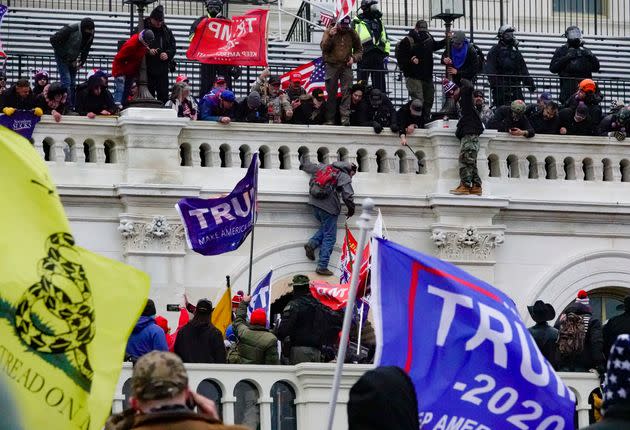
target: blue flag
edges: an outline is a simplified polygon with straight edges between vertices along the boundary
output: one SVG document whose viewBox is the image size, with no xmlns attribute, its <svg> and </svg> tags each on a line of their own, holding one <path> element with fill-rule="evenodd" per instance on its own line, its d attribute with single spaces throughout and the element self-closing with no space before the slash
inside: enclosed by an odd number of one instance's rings
<svg viewBox="0 0 630 430">
<path fill-rule="evenodd" d="M 249 304 L 247 312 L 248 318 L 250 317 L 252 312 L 256 309 L 261 308 L 265 310 L 267 317 L 267 327 L 269 327 L 271 298 L 271 289 L 272 269 L 268 273 L 258 285 L 253 292 L 251 296 L 251 300 Z"/>
<path fill-rule="evenodd" d="M 0 115 L 0 125 L 5 127 L 21 135 L 27 139 L 31 139 L 34 130 L 36 125 L 40 120 L 40 117 L 36 116 L 31 110 L 17 110 L 11 115 Z"/>
<path fill-rule="evenodd" d="M 257 193 L 258 165 L 258 154 L 254 154 L 250 165 L 244 178 L 240 180 L 231 193 L 223 197 L 210 199 L 192 198 L 184 198 L 175 205 L 184 224 L 188 244 L 191 249 L 203 255 L 217 255 L 237 249 L 245 240 L 255 225 Z"/>
<path fill-rule="evenodd" d="M 575 396 L 563 383 L 551 366 L 543 357 L 522 321 L 512 300 L 496 288 L 475 278 L 453 265 L 379 238 L 372 280 L 378 284 L 373 292 L 376 302 L 379 348 L 376 359 L 380 365 L 395 365 L 405 370 L 412 379 L 417 391 L 421 428 L 434 430 L 457 429 L 496 430 L 561 430 L 573 428 Z"/>
</svg>

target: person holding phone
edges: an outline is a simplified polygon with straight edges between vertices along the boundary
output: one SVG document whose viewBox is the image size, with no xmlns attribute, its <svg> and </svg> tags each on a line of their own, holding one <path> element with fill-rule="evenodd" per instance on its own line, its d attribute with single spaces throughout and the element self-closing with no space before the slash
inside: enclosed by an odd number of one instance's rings
<svg viewBox="0 0 630 430">
<path fill-rule="evenodd" d="M 488 129 L 495 129 L 501 132 L 506 132 L 513 136 L 520 136 L 530 138 L 536 134 L 534 129 L 525 115 L 525 112 L 527 107 L 523 100 L 514 100 L 510 106 L 501 106 L 497 109 L 493 118 L 488 123 Z"/>
</svg>

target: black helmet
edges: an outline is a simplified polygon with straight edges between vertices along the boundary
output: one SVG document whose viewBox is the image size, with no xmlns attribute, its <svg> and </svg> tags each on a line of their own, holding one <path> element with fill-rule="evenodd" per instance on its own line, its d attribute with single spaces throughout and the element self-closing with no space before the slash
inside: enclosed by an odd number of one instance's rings
<svg viewBox="0 0 630 430">
<path fill-rule="evenodd" d="M 568 27 L 567 28 L 564 34 L 565 37 L 570 40 L 575 39 L 581 39 L 582 37 L 582 33 L 579 27 L 574 25 Z"/>
<path fill-rule="evenodd" d="M 368 9 L 371 5 L 376 4 L 379 2 L 376 0 L 361 0 L 360 8 L 363 9 Z"/>
</svg>

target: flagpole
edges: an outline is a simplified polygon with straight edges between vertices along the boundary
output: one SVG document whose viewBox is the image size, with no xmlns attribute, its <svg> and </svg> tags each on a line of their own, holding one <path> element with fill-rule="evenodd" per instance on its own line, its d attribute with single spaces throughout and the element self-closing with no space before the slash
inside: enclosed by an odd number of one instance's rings
<svg viewBox="0 0 630 430">
<path fill-rule="evenodd" d="M 353 265 L 349 294 L 344 316 L 343 325 L 337 357 L 335 373 L 333 381 L 331 397 L 329 407 L 328 425 L 327 430 L 333 430 L 333 426 L 335 411 L 346 352 L 353 311 L 356 298 L 357 290 L 359 279 L 360 264 L 361 260 L 359 258 L 359 264 Z M 362 203 L 362 212 L 357 224 L 360 229 L 360 236 L 357 249 L 362 250 L 365 246 L 369 225 L 371 218 L 371 212 L 374 208 L 374 201 L 370 198 L 365 198 Z"/>
<path fill-rule="evenodd" d="M 357 350 L 357 355 L 359 355 L 361 347 L 361 340 L 363 323 L 363 319 L 365 302 L 362 299 L 361 309 L 360 307 L 359 325 L 358 329 Z"/>
<path fill-rule="evenodd" d="M 251 295 L 252 280 L 253 260 L 254 240 L 255 226 L 255 222 L 252 227 L 251 234 L 251 243 L 250 248 L 249 265 L 248 286 L 248 295 Z"/>
</svg>

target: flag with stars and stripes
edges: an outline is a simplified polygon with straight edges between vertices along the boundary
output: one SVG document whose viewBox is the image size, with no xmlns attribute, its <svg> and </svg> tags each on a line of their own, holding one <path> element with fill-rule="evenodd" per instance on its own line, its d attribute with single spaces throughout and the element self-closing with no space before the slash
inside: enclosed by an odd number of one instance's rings
<svg viewBox="0 0 630 430">
<path fill-rule="evenodd" d="M 8 10 L 8 8 L 6 5 L 0 4 L 0 27 L 3 19 Z M 6 58 L 7 56 L 3 48 L 2 42 L 0 39 L 0 58 Z"/>
<path fill-rule="evenodd" d="M 283 90 L 289 87 L 291 74 L 299 73 L 302 75 L 301 86 L 310 94 L 317 88 L 325 89 L 325 82 L 326 68 L 322 58 L 320 57 L 296 68 L 291 70 L 280 77 Z"/>
<path fill-rule="evenodd" d="M 320 12 L 320 22 L 322 26 L 327 27 L 334 23 L 334 19 L 333 15 L 326 12 Z"/>
<path fill-rule="evenodd" d="M 335 13 L 336 21 L 339 22 L 343 18 L 351 13 L 355 6 L 356 0 L 335 0 Z"/>
</svg>

